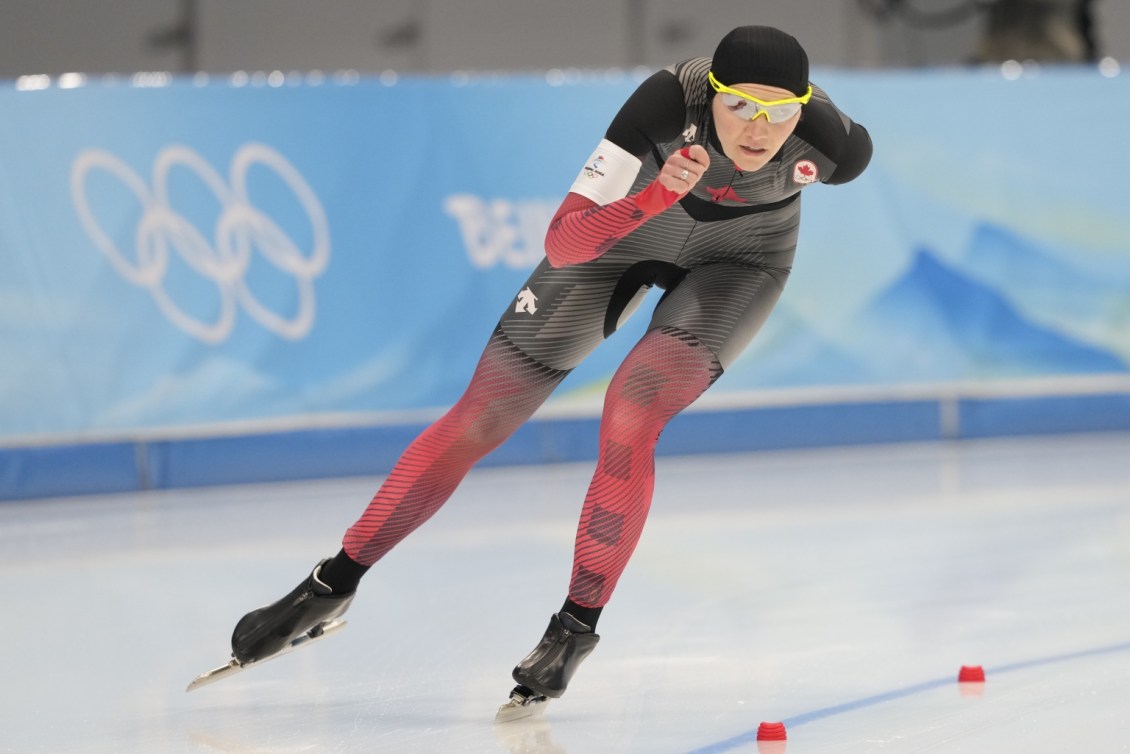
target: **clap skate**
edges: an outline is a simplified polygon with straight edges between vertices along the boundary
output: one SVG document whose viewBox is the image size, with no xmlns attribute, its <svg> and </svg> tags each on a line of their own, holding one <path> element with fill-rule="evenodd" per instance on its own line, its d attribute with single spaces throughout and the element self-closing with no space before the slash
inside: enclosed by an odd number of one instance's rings
<svg viewBox="0 0 1130 754">
<path fill-rule="evenodd" d="M 592 652 L 600 638 L 593 630 L 566 611 L 552 616 L 550 623 L 538 646 L 513 669 L 512 676 L 518 684 L 511 692 L 508 702 L 500 707 L 495 717 L 496 722 L 506 722 L 531 716 L 543 712 L 550 698 L 557 698 L 563 695 L 570 680 L 583 660 Z"/>
<path fill-rule="evenodd" d="M 237 624 L 232 636 L 232 658 L 229 663 L 202 674 L 190 683 L 185 691 L 190 691 L 287 653 L 337 631 L 347 624 L 340 617 L 349 606 L 356 592 L 336 595 L 319 579 L 320 569 L 326 561 L 322 560 L 308 578 L 283 598 L 272 604 L 248 613 Z"/>
</svg>

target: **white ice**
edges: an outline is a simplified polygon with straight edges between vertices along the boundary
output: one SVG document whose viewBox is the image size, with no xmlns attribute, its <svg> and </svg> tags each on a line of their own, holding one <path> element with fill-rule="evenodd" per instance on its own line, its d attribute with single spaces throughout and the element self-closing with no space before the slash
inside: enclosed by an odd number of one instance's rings
<svg viewBox="0 0 1130 754">
<path fill-rule="evenodd" d="M 227 661 L 230 630 L 243 612 L 281 596 L 338 547 L 341 533 L 366 504 L 380 479 L 355 479 L 0 504 L 0 673 L 0 750 L 7 752 L 494 752 L 503 754 L 915 752 L 1055 754 L 1130 751 L 1130 434 L 1093 435 L 659 459 L 655 503 L 642 542 L 600 624 L 601 641 L 568 690 L 541 718 L 495 727 L 491 719 L 512 685 L 508 671 L 537 641 L 567 588 L 576 522 L 591 463 L 475 471 L 441 512 L 368 573 L 341 634 L 188 695 L 183 689 L 194 675 Z M 760 721 L 783 721 L 789 733 L 785 746 L 754 741 Z M 984 685 L 958 685 L 958 668 L 976 664 L 987 672 Z"/>
</svg>

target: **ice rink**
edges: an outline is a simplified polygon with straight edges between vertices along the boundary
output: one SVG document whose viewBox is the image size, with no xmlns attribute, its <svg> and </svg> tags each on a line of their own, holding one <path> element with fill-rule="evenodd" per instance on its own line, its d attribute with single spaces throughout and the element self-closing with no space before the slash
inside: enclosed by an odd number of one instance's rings
<svg viewBox="0 0 1130 754">
<path fill-rule="evenodd" d="M 369 573 L 339 635 L 187 695 L 184 688 L 196 674 L 227 661 L 230 630 L 244 612 L 282 596 L 339 547 L 340 535 L 366 505 L 380 479 L 356 479 L 0 503 L 0 577 L 3 581 L 1 750 L 7 752 L 495 752 L 503 754 L 916 752 L 1057 754 L 1130 750 L 1130 434 L 1098 434 L 659 459 L 656 496 L 643 540 L 600 624 L 601 643 L 561 698 L 541 717 L 496 727 L 492 717 L 512 686 L 509 669 L 535 645 L 568 585 L 575 525 L 592 464 L 475 470 L 442 511 Z M 755 741 L 761 721 L 785 722 L 787 744 Z M 981 665 L 988 679 L 982 686 L 956 683 L 961 665 Z"/>
</svg>

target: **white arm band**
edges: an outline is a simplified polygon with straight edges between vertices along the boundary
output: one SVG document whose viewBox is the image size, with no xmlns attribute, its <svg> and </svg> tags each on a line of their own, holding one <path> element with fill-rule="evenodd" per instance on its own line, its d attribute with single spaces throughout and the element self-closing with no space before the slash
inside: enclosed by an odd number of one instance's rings
<svg viewBox="0 0 1130 754">
<path fill-rule="evenodd" d="M 642 161 L 627 151 L 606 139 L 602 139 L 598 146 L 572 185 L 570 191 L 591 199 L 601 206 L 614 202 L 628 195 L 642 165 Z"/>
</svg>

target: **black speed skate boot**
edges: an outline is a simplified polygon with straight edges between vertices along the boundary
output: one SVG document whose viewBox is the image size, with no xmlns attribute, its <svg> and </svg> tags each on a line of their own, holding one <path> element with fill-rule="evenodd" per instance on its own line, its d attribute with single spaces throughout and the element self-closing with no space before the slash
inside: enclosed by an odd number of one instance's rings
<svg viewBox="0 0 1130 754">
<path fill-rule="evenodd" d="M 311 638 L 319 637 L 326 625 L 345 612 L 355 595 L 355 591 L 342 594 L 333 594 L 330 588 L 319 579 L 320 570 L 327 560 L 322 560 L 307 578 L 286 596 L 274 603 L 248 613 L 237 623 L 232 636 L 232 655 L 241 665 L 265 659 L 285 649 L 293 640 L 305 634 Z"/>
<path fill-rule="evenodd" d="M 512 677 L 519 685 L 512 690 L 509 702 L 500 709 L 496 720 L 505 721 L 536 714 L 550 698 L 561 698 L 579 665 L 593 650 L 600 638 L 588 626 L 566 611 L 552 615 L 548 628 L 536 648 L 513 669 Z"/>
</svg>

